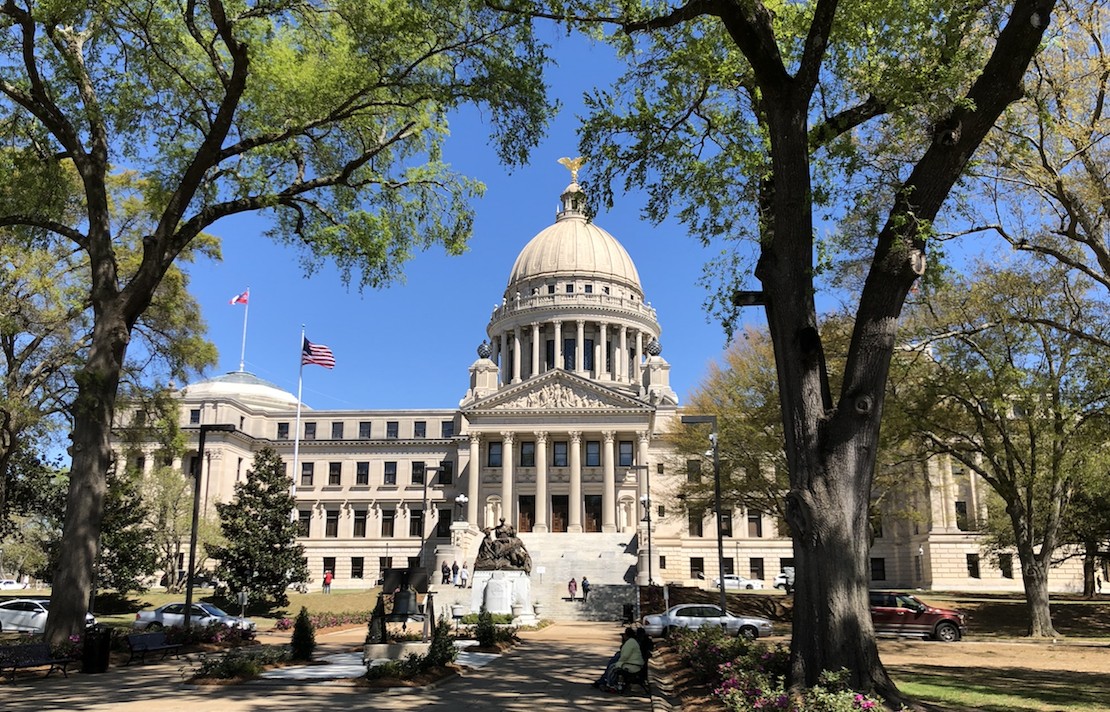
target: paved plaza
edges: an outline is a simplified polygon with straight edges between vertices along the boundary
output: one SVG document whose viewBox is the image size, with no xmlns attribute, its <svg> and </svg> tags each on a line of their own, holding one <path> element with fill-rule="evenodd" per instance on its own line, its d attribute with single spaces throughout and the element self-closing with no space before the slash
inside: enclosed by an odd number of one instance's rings
<svg viewBox="0 0 1110 712">
<path fill-rule="evenodd" d="M 38 712 L 44 710 L 111 710 L 167 712 L 210 710 L 253 712 L 260 710 L 331 709 L 402 710 L 500 710 L 587 709 L 614 712 L 625 710 L 651 710 L 651 699 L 638 689 L 623 696 L 596 691 L 589 683 L 597 678 L 610 655 L 617 649 L 621 627 L 613 623 L 562 623 L 521 634 L 522 642 L 504 655 L 492 656 L 463 652 L 461 660 L 466 666 L 462 674 L 427 689 L 372 690 L 335 677 L 357 672 L 357 656 L 350 655 L 365 637 L 365 627 L 317 634 L 319 660 L 333 656 L 331 664 L 314 666 L 319 672 L 293 668 L 250 683 L 220 686 L 184 684 L 181 673 L 187 662 L 175 660 L 124 667 L 112 666 L 106 674 L 71 674 L 69 678 L 33 676 L 0 685 L 0 708 L 7 712 Z M 289 634 L 265 635 L 265 642 L 286 642 Z"/>
</svg>

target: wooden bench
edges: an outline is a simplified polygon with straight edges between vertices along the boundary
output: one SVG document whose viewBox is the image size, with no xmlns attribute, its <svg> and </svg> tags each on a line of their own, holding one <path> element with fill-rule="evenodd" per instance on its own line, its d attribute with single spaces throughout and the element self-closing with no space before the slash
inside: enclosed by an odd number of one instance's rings
<svg viewBox="0 0 1110 712">
<path fill-rule="evenodd" d="M 64 676 L 68 677 L 67 665 L 76 661 L 72 658 L 57 658 L 51 653 L 49 645 L 45 643 L 28 643 L 24 644 L 6 645 L 0 646 L 0 675 L 5 670 L 9 670 L 9 677 L 14 678 L 17 669 L 49 666 L 47 677 L 55 670 L 61 670 Z"/>
<path fill-rule="evenodd" d="M 176 656 L 182 644 L 167 642 L 164 631 L 128 634 L 126 638 L 130 653 L 127 665 L 138 656 L 141 662 L 145 662 L 146 654 L 151 653 L 161 652 L 163 660 L 171 652 Z"/>
</svg>

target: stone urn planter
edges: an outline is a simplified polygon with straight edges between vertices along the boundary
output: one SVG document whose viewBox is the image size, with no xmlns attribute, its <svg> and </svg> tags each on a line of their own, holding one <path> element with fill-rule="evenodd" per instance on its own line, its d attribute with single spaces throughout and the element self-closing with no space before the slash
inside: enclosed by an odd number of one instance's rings
<svg viewBox="0 0 1110 712">
<path fill-rule="evenodd" d="M 543 609 L 544 607 L 542 603 L 536 601 L 533 605 L 534 612 L 537 618 L 542 616 Z"/>
<path fill-rule="evenodd" d="M 453 618 L 457 619 L 462 618 L 465 614 L 465 607 L 460 604 L 455 604 L 451 606 L 451 614 Z"/>
<path fill-rule="evenodd" d="M 520 618 L 524 614 L 525 610 L 525 606 L 522 604 L 518 604 L 514 603 L 511 607 L 511 610 L 513 618 Z"/>
</svg>

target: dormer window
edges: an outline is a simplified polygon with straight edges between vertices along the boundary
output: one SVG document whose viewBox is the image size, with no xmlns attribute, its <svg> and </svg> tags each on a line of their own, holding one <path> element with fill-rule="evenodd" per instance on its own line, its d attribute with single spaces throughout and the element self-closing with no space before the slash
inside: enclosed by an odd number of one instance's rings
<svg viewBox="0 0 1110 712">
<path fill-rule="evenodd" d="M 566 293 L 569 294 L 573 294 L 574 292 L 574 285 L 573 283 L 570 283 L 566 284 Z"/>
<path fill-rule="evenodd" d="M 584 285 L 584 292 L 587 294 L 592 294 L 593 292 L 593 285 L 591 284 L 588 284 Z"/>
<path fill-rule="evenodd" d="M 550 294 L 555 294 L 556 290 L 556 285 L 552 284 L 548 285 L 547 293 Z"/>
</svg>

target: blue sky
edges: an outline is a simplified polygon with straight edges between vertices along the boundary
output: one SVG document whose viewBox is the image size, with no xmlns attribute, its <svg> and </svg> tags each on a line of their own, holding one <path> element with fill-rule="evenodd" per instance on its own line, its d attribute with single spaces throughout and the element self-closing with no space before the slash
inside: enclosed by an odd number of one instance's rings
<svg viewBox="0 0 1110 712">
<path fill-rule="evenodd" d="M 299 367 L 299 336 L 302 323 L 310 340 L 330 346 L 338 362 L 333 372 L 313 365 L 304 368 L 303 401 L 313 408 L 338 409 L 455 407 L 466 392 L 469 371 L 494 306 L 499 302 L 516 255 L 532 237 L 553 222 L 560 195 L 570 176 L 556 159 L 577 154 L 577 129 L 583 92 L 616 76 L 619 67 L 607 48 L 552 30 L 550 42 L 559 65 L 548 77 L 553 93 L 565 104 L 527 167 L 511 172 L 498 163 L 476 111 L 454 117 L 445 155 L 454 168 L 487 184 L 487 194 L 475 204 L 476 222 L 468 254 L 451 258 L 438 249 L 416 255 L 406 268 L 406 283 L 380 290 L 345 289 L 334 269 L 326 268 L 305 278 L 295 251 L 273 244 L 262 235 L 267 225 L 258 215 L 221 220 L 211 231 L 222 238 L 223 263 L 202 262 L 191 267 L 192 291 L 202 307 L 211 341 L 219 348 L 219 363 L 206 377 L 239 369 L 244 307 L 228 305 L 231 297 L 250 286 L 245 369 L 295 394 Z M 697 283 L 704 263 L 713 256 L 676 223 L 654 226 L 640 218 L 643 196 L 627 195 L 595 221 L 622 242 L 637 266 L 646 298 L 658 311 L 664 357 L 671 363 L 672 386 L 683 401 L 726 345 L 721 325 L 708 323 L 703 308 L 705 292 Z M 588 163 L 581 176 L 589 178 Z"/>
</svg>

